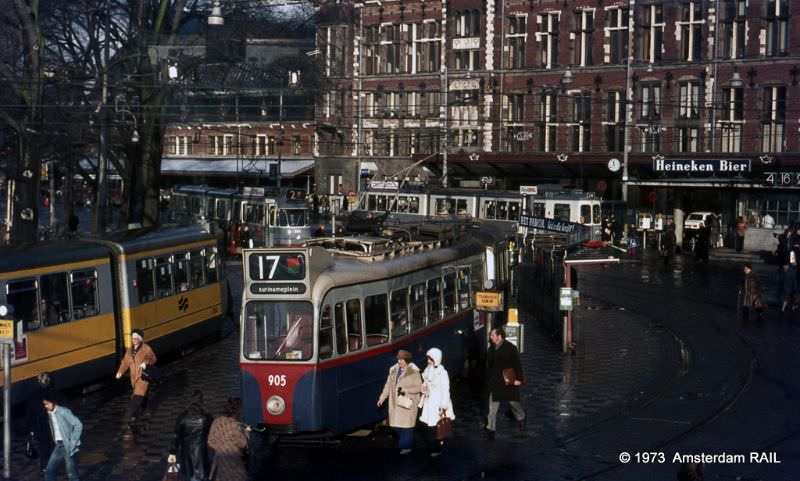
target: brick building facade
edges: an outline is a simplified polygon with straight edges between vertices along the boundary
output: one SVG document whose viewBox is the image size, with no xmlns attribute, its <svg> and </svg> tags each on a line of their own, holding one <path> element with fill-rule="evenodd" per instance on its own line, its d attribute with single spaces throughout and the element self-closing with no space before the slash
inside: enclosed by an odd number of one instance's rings
<svg viewBox="0 0 800 481">
<path fill-rule="evenodd" d="M 558 0 L 343 1 L 320 3 L 317 45 L 327 86 L 316 114 L 321 144 L 317 183 L 326 186 L 341 175 L 348 189 L 355 187 L 360 173 L 369 166 L 377 176 L 403 174 L 402 167 L 421 160 L 433 176 L 441 175 L 443 151 L 447 150 L 449 185 L 491 174 L 501 188 L 514 189 L 520 184 L 554 181 L 594 190 L 606 186 L 605 197 L 620 198 L 622 174 L 607 169 L 610 158 L 621 159 L 628 140 L 632 201 L 645 198 L 665 176 L 653 172 L 653 157 L 688 159 L 750 159 L 753 168 L 747 176 L 760 185 L 762 170 L 793 169 L 798 163 L 800 115 L 792 107 L 800 98 L 798 56 L 800 52 L 800 6 L 787 0 L 652 1 Z"/>
</svg>

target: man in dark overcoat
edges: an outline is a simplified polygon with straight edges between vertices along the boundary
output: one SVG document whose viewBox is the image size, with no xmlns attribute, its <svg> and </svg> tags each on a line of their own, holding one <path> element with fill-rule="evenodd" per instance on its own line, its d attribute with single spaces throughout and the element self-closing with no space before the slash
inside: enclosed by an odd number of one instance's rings
<svg viewBox="0 0 800 481">
<path fill-rule="evenodd" d="M 742 312 L 742 318 L 746 321 L 749 317 L 749 310 L 753 308 L 756 312 L 758 321 L 762 321 L 762 312 L 764 307 L 763 294 L 759 279 L 755 272 L 752 271 L 752 267 L 750 263 L 745 263 L 743 268 L 744 276 L 742 283 L 739 289 L 739 306 Z"/>
<path fill-rule="evenodd" d="M 496 418 L 500 402 L 505 401 L 509 402 L 513 414 L 518 423 L 520 432 L 524 431 L 526 426 L 526 414 L 520 402 L 519 386 L 523 384 L 524 378 L 519 351 L 516 347 L 505 339 L 505 331 L 501 328 L 496 328 L 491 330 L 489 335 L 491 343 L 487 355 L 487 381 L 489 393 L 489 409 L 486 430 L 488 440 L 494 440 L 496 429 Z"/>
<path fill-rule="evenodd" d="M 669 219 L 665 230 L 662 234 L 661 241 L 661 253 L 665 266 L 669 266 L 669 264 L 673 254 L 675 253 L 676 243 L 675 225 L 672 219 Z"/>
</svg>

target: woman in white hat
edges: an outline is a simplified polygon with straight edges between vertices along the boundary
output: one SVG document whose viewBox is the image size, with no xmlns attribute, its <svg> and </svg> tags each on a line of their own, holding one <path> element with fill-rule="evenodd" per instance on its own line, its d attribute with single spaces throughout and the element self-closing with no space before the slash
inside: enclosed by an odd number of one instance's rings
<svg viewBox="0 0 800 481">
<path fill-rule="evenodd" d="M 423 435 L 431 450 L 430 457 L 436 457 L 440 456 L 443 442 L 436 439 L 436 433 L 437 425 L 442 417 L 448 417 L 451 421 L 455 419 L 450 393 L 449 376 L 442 363 L 442 351 L 437 348 L 432 348 L 427 351 L 427 366 L 422 374 L 423 382 L 423 392 L 422 411 L 420 419 L 423 425 L 422 429 Z"/>
<path fill-rule="evenodd" d="M 131 347 L 128 348 L 122 360 L 119 368 L 116 374 L 118 380 L 126 371 L 130 370 L 130 381 L 132 386 L 133 392 L 130 404 L 130 422 L 135 422 L 140 414 L 146 399 L 149 383 L 142 378 L 142 373 L 146 366 L 155 364 L 157 360 L 155 353 L 149 345 L 144 342 L 144 335 L 142 330 L 138 329 L 133 329 L 131 336 Z"/>
</svg>

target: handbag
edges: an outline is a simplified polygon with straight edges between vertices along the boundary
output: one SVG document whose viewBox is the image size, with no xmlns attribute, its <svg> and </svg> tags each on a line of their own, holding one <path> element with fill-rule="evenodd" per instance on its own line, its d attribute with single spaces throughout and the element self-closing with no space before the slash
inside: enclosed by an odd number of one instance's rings
<svg viewBox="0 0 800 481">
<path fill-rule="evenodd" d="M 25 456 L 29 459 L 34 460 L 32 459 L 37 459 L 39 455 L 38 451 L 36 447 L 35 439 L 33 435 L 28 437 L 26 443 L 25 452 Z"/>
<path fill-rule="evenodd" d="M 411 398 L 407 396 L 401 394 L 396 397 L 396 405 L 401 408 L 406 409 L 411 409 L 413 404 L 413 402 Z"/>
<path fill-rule="evenodd" d="M 506 368 L 502 370 L 502 375 L 504 379 L 506 385 L 510 385 L 514 384 L 517 379 L 516 378 L 516 371 L 512 368 Z"/>
<path fill-rule="evenodd" d="M 142 380 L 148 383 L 158 381 L 160 378 L 160 374 L 157 367 L 154 365 L 147 364 L 142 371 L 141 376 Z"/>
<path fill-rule="evenodd" d="M 446 416 L 441 416 L 436 426 L 436 440 L 441 441 L 448 439 L 452 436 L 452 422 L 450 418 Z"/>
</svg>

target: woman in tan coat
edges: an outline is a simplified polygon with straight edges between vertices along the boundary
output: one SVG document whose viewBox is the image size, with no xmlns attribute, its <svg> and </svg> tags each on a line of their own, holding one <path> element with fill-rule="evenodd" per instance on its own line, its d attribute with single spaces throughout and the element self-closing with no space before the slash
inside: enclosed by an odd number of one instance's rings
<svg viewBox="0 0 800 481">
<path fill-rule="evenodd" d="M 242 409 L 242 399 L 238 398 L 228 398 L 224 415 L 216 418 L 211 425 L 208 441 L 208 446 L 214 450 L 214 458 L 212 470 L 214 474 L 212 479 L 230 481 L 247 481 L 247 475 L 244 455 L 248 445 L 248 435 L 252 429 L 248 426 L 243 426 L 239 421 Z"/>
<path fill-rule="evenodd" d="M 133 392 L 130 404 L 130 422 L 135 422 L 141 413 L 149 387 L 149 383 L 142 378 L 142 372 L 147 365 L 154 365 L 157 360 L 155 353 L 144 341 L 142 330 L 134 329 L 131 335 L 132 345 L 126 352 L 115 377 L 119 380 L 126 371 L 130 371 L 130 381 L 132 386 Z"/>
<path fill-rule="evenodd" d="M 422 389 L 422 380 L 419 368 L 411 362 L 412 356 L 410 352 L 401 349 L 397 355 L 397 363 L 391 367 L 385 385 L 377 403 L 379 408 L 388 398 L 388 415 L 389 425 L 394 429 L 398 436 L 398 446 L 402 455 L 410 453 L 413 442 L 413 431 L 417 421 L 419 400 Z"/>
</svg>

